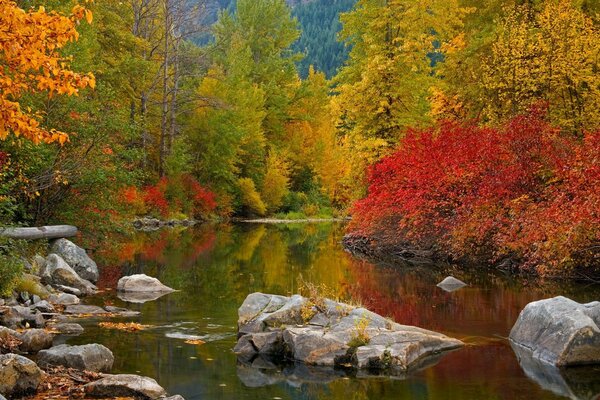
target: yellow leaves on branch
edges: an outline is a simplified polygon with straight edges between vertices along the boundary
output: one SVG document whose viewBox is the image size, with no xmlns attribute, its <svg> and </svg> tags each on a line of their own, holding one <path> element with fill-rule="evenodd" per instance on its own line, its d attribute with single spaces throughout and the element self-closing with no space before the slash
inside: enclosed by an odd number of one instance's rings
<svg viewBox="0 0 600 400">
<path fill-rule="evenodd" d="M 77 41 L 79 35 L 75 28 L 83 18 L 91 24 L 92 12 L 79 4 L 74 7 L 70 16 L 63 16 L 54 11 L 48 13 L 42 6 L 36 10 L 24 11 L 12 0 L 0 0 L 0 74 L 0 140 L 6 139 L 11 133 L 18 137 L 21 136 L 37 144 L 42 142 L 47 143 L 57 142 L 63 145 L 68 139 L 68 135 L 62 132 L 42 128 L 36 116 L 22 110 L 18 100 L 25 93 L 45 92 L 51 97 L 55 95 L 77 95 L 80 89 L 87 87 L 94 88 L 96 83 L 93 74 L 81 74 L 69 70 L 69 61 L 57 52 L 69 42 Z"/>
</svg>

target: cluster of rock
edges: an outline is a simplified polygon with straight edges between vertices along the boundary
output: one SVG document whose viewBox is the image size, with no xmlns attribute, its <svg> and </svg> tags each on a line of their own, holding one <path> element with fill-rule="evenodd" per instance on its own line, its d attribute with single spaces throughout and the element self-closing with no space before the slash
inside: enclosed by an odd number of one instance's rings
<svg viewBox="0 0 600 400">
<path fill-rule="evenodd" d="M 234 351 L 245 362 L 251 362 L 259 356 L 268 356 L 283 360 L 294 360 L 309 365 L 334 367 L 349 367 L 382 371 L 392 374 L 401 374 L 427 363 L 429 358 L 462 346 L 462 342 L 439 333 L 411 326 L 402 325 L 389 320 L 362 307 L 357 307 L 327 299 L 311 299 L 296 295 L 289 297 L 257 293 L 248 296 L 238 311 L 239 316 L 238 325 L 239 339 Z"/>
<path fill-rule="evenodd" d="M 54 338 L 58 335 L 80 335 L 84 330 L 80 324 L 68 322 L 68 318 L 87 316 L 118 316 L 129 317 L 138 316 L 139 312 L 112 306 L 104 307 L 80 304 L 80 297 L 96 293 L 97 289 L 94 284 L 98 279 L 98 267 L 82 248 L 65 239 L 59 239 L 51 242 L 50 253 L 47 257 L 36 256 L 26 267 L 30 272 L 25 276 L 36 295 L 26 292 L 16 293 L 9 299 L 0 299 L 0 399 L 4 396 L 11 398 L 36 393 L 45 376 L 46 372 L 57 366 L 83 371 L 102 373 L 97 378 L 83 386 L 86 396 L 104 398 L 131 397 L 146 399 L 158 399 L 183 400 L 181 396 L 168 397 L 164 389 L 154 379 L 135 375 L 110 375 L 114 360 L 113 352 L 99 344 L 72 346 L 65 344 L 54 346 Z M 143 275 L 134 275 L 120 279 L 118 290 L 124 296 L 132 295 L 137 300 L 145 295 L 151 297 L 158 296 L 174 291 L 156 279 Z M 33 356 L 36 362 L 26 357 Z"/>
<path fill-rule="evenodd" d="M 171 227 L 180 226 L 187 227 L 195 225 L 197 221 L 190 219 L 186 219 L 180 220 L 176 219 L 166 220 L 160 220 L 155 218 L 149 217 L 143 217 L 145 218 L 134 219 L 133 225 L 135 229 L 149 231 L 156 230 L 167 227 Z"/>
</svg>

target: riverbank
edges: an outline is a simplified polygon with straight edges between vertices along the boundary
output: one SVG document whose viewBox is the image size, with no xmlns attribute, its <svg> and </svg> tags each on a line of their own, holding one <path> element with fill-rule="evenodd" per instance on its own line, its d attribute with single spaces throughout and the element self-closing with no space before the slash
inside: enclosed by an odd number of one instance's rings
<svg viewBox="0 0 600 400">
<path fill-rule="evenodd" d="M 309 223 L 321 223 L 338 222 L 342 222 L 347 221 L 347 219 L 341 218 L 313 218 L 291 219 L 265 218 L 259 218 L 255 219 L 235 219 L 232 221 L 242 223 L 265 224 L 286 224 Z"/>
</svg>

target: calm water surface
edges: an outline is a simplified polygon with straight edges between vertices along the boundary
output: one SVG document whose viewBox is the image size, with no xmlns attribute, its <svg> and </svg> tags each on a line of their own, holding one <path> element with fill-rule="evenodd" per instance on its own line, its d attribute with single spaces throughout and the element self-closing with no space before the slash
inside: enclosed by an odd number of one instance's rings
<svg viewBox="0 0 600 400">
<path fill-rule="evenodd" d="M 153 377 L 172 394 L 181 394 L 187 399 L 542 399 L 576 398 L 597 399 L 600 392 L 600 369 L 589 368 L 559 371 L 528 364 L 522 369 L 506 338 L 521 309 L 530 301 L 561 294 L 582 302 L 600 299 L 600 285 L 518 280 L 497 274 L 451 271 L 444 267 L 412 268 L 404 266 L 376 265 L 349 255 L 340 247 L 343 225 L 330 223 L 307 225 L 246 225 L 199 227 L 185 231 L 165 231 L 138 234 L 134 239 L 114 241 L 94 256 L 103 269 L 101 286 L 115 288 L 119 276 L 140 273 L 157 277 L 166 284 L 181 291 L 144 304 L 127 303 L 117 298 L 111 290 L 89 301 L 98 304 L 111 304 L 141 311 L 141 317 L 120 321 L 134 321 L 152 327 L 139 333 L 126 333 L 97 328 L 97 320 L 84 320 L 85 334 L 68 340 L 72 344 L 96 342 L 108 346 L 115 355 L 114 373 L 133 373 Z M 249 293 L 258 291 L 285 295 L 295 293 L 300 273 L 304 280 L 327 285 L 339 295 L 354 298 L 373 310 L 396 321 L 442 332 L 464 340 L 469 345 L 445 356 L 435 365 L 404 377 L 361 378 L 341 371 L 308 371 L 300 366 L 288 366 L 280 370 L 253 368 L 239 364 L 231 350 L 236 342 L 237 309 Z M 454 293 L 446 293 L 434 285 L 450 273 L 471 285 Z M 205 345 L 185 344 L 186 339 L 204 339 Z"/>
</svg>

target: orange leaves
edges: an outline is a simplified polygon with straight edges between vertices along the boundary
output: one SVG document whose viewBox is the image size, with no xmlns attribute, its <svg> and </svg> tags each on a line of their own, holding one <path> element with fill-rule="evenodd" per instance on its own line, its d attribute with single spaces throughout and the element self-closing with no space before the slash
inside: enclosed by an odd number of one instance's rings
<svg viewBox="0 0 600 400">
<path fill-rule="evenodd" d="M 123 323 L 105 322 L 101 322 L 98 324 L 101 328 L 110 329 L 114 329 L 129 332 L 135 332 L 143 330 L 149 327 L 138 323 L 129 322 L 131 323 Z"/>
<path fill-rule="evenodd" d="M 14 1 L 0 0 L 0 74 L 0 139 L 6 139 L 9 133 L 23 137 L 37 144 L 41 142 L 50 143 L 58 142 L 62 145 L 69 139 L 67 134 L 53 130 L 49 131 L 40 127 L 38 117 L 22 111 L 19 104 L 19 98 L 27 92 L 34 93 L 44 91 L 51 97 L 55 94 L 62 95 L 77 95 L 79 90 L 86 87 L 95 88 L 95 78 L 91 73 L 85 74 L 76 73 L 68 69 L 68 61 L 59 55 L 57 51 L 70 41 L 78 40 L 78 34 L 74 27 L 81 19 L 92 20 L 91 12 L 85 8 L 78 5 L 73 8 L 73 14 L 67 18 L 53 11 L 48 13 L 43 6 L 27 12 L 17 6 Z"/>
</svg>

